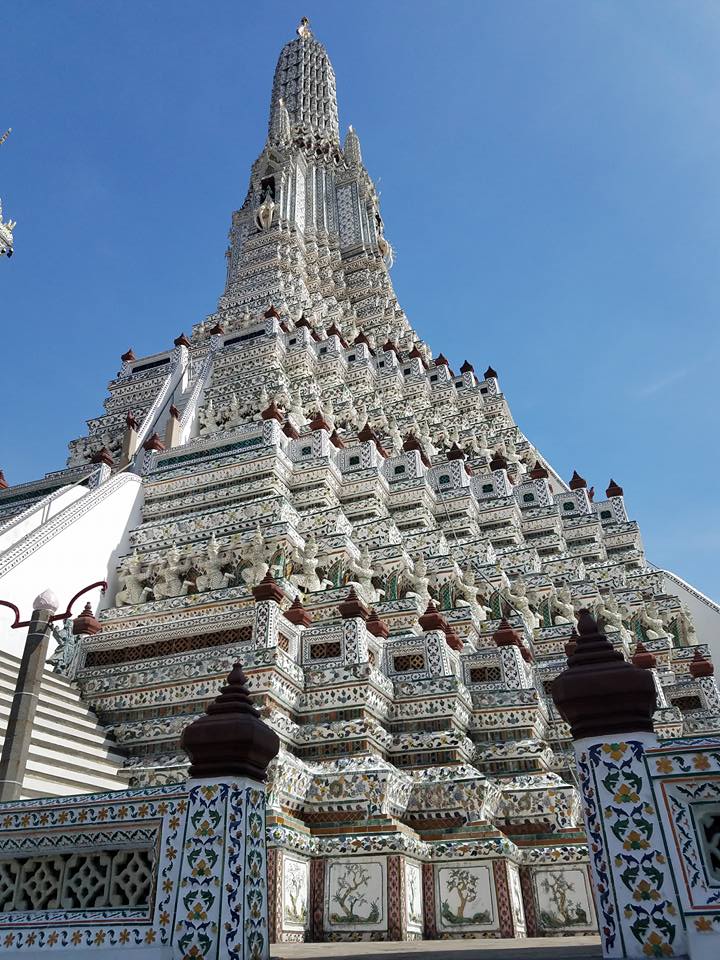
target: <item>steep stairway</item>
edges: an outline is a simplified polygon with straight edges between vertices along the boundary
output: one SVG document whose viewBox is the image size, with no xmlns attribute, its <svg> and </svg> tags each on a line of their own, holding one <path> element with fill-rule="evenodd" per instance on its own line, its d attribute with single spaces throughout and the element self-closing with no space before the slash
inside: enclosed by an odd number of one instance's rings
<svg viewBox="0 0 720 960">
<path fill-rule="evenodd" d="M 29 758 L 23 784 L 21 799 L 54 796 L 63 796 L 126 789 L 127 780 L 122 771 L 123 756 L 111 741 L 72 683 L 46 669 L 43 677 L 40 700 L 35 719 Z M 20 659 L 5 651 L 0 651 L 0 746 L 3 742 L 18 672 Z"/>
</svg>

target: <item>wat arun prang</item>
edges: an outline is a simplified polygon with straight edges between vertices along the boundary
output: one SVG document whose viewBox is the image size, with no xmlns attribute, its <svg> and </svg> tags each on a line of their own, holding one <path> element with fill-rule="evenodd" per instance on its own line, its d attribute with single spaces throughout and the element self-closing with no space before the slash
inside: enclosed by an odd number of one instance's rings
<svg viewBox="0 0 720 960">
<path fill-rule="evenodd" d="M 143 510 L 99 613 L 102 632 L 60 645 L 56 668 L 70 676 L 127 753 L 129 784 L 144 786 L 184 780 L 187 767 L 179 742 L 182 730 L 211 700 L 235 659 L 241 660 L 257 704 L 283 744 L 270 773 L 268 832 L 271 936 L 275 939 L 399 939 L 592 932 L 596 927 L 582 817 L 569 736 L 547 690 L 565 664 L 579 609 L 591 609 L 617 650 L 654 673 L 658 694 L 657 728 L 664 737 L 718 730 L 720 706 L 704 635 L 698 637 L 686 594 L 646 561 L 637 524 L 628 518 L 622 488 L 611 479 L 602 498 L 578 475 L 564 482 L 515 425 L 495 369 L 478 373 L 469 360 L 456 372 L 417 335 L 399 304 L 390 277 L 392 255 L 373 182 L 363 164 L 360 141 L 352 127 L 340 141 L 335 75 L 326 51 L 305 20 L 280 55 L 273 82 L 267 140 L 252 169 L 246 201 L 232 216 L 226 284 L 216 312 L 164 351 L 145 359 L 126 352 L 102 414 L 89 422 L 89 436 L 72 442 L 67 470 L 50 476 L 64 483 L 88 475 L 109 485 L 122 471 L 142 477 Z"/>
</svg>

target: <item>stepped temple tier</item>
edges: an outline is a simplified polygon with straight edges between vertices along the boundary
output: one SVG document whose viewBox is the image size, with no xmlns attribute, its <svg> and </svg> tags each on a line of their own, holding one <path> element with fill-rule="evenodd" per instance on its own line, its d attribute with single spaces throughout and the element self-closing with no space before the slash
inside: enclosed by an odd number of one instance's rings
<svg viewBox="0 0 720 960">
<path fill-rule="evenodd" d="M 616 462 L 597 493 L 580 474 L 561 478 L 515 423 L 502 388 L 503 358 L 471 355 L 457 370 L 409 324 L 390 281 L 393 252 L 356 131 L 340 132 L 335 75 L 327 52 L 305 21 L 281 52 L 273 80 L 266 140 L 252 168 L 247 196 L 231 217 L 225 284 L 216 311 L 148 357 L 124 351 L 102 412 L 88 421 L 88 435 L 71 441 L 67 466 L 33 483 L 0 486 L 0 595 L 29 619 L 34 595 L 49 586 L 63 598 L 104 577 L 109 587 L 75 623 L 58 621 L 23 782 L 23 798 L 132 787 L 171 791 L 189 775 L 182 733 L 218 695 L 236 661 L 241 664 L 212 710 L 232 702 L 254 717 L 251 701 L 280 740 L 267 774 L 269 929 L 272 940 L 397 939 L 585 933 L 598 929 L 570 727 L 553 703 L 551 688 L 578 642 L 577 612 L 589 610 L 618 657 L 645 669 L 655 696 L 654 729 L 661 738 L 708 735 L 719 729 L 720 706 L 711 657 L 720 624 L 718 605 L 646 559 L 638 524 L 630 519 Z M 0 606 L 6 716 L 24 635 L 11 628 L 11 611 Z"/>
</svg>

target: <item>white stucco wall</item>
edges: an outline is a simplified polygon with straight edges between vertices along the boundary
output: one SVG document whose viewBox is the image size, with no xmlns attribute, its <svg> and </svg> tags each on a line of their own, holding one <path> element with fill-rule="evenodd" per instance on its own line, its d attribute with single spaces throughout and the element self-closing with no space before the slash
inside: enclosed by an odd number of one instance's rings
<svg viewBox="0 0 720 960">
<path fill-rule="evenodd" d="M 720 606 L 708 598 L 678 576 L 670 571 L 663 570 L 663 591 L 669 594 L 678 596 L 682 603 L 686 604 L 694 620 L 698 642 L 707 644 L 717 669 L 720 669 Z"/>
<path fill-rule="evenodd" d="M 0 556 L 15 543 L 51 518 L 55 516 L 75 501 L 86 495 L 88 491 L 83 485 L 79 485 L 63 487 L 46 497 L 0 527 Z"/>
<path fill-rule="evenodd" d="M 0 597 L 19 606 L 22 621 L 30 618 L 33 600 L 42 590 L 50 588 L 57 594 L 62 610 L 75 593 L 90 583 L 101 580 L 112 581 L 110 590 L 114 590 L 115 568 L 121 555 L 128 552 L 128 535 L 130 530 L 140 523 L 143 494 L 141 481 L 137 476 L 127 473 L 113 477 L 95 491 L 88 491 L 41 526 L 31 531 L 0 556 Z M 10 629 L 14 617 L 9 609 L 0 606 L 0 647 L 17 655 L 21 653 L 26 634 L 26 629 Z M 79 600 L 72 612 L 77 615 L 88 600 L 96 611 L 101 593 L 97 589 Z"/>
</svg>

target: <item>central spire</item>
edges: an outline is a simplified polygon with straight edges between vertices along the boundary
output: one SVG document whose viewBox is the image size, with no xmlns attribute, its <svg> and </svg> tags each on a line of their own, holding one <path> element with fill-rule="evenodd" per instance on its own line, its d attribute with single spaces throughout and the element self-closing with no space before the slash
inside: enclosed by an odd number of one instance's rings
<svg viewBox="0 0 720 960">
<path fill-rule="evenodd" d="M 282 99 L 288 111 L 292 125 L 302 132 L 309 133 L 335 143 L 339 143 L 339 129 L 335 74 L 324 46 L 313 37 L 307 18 L 303 18 L 297 30 L 298 37 L 285 45 L 280 54 L 274 76 L 270 110 L 271 124 L 278 102 Z"/>
</svg>

